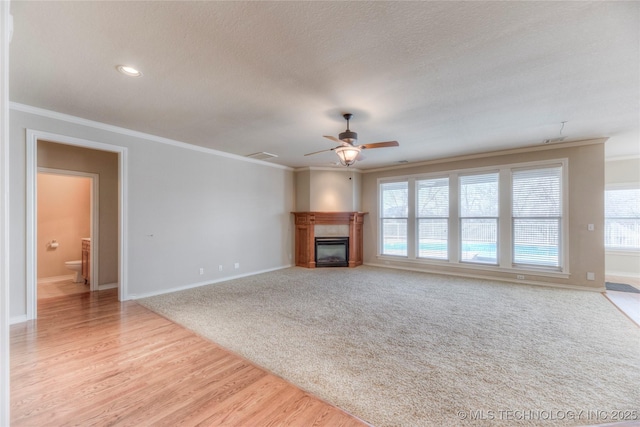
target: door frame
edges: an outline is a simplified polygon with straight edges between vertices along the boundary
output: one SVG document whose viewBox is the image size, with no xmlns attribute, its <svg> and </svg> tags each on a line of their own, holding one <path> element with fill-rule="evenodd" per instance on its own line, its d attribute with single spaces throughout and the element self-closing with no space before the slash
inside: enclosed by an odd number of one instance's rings
<svg viewBox="0 0 640 427">
<path fill-rule="evenodd" d="M 99 174 L 69 170 L 58 169 L 42 167 L 37 167 L 36 179 L 38 174 L 45 174 L 72 177 L 87 178 L 91 179 L 90 194 L 90 236 L 91 240 L 90 263 L 90 271 L 89 286 L 90 291 L 95 291 L 99 290 L 98 286 L 99 270 L 99 243 L 100 239 L 99 232 Z M 35 207 L 36 217 L 36 228 L 34 231 L 36 235 L 36 243 L 38 238 L 37 221 L 38 216 L 37 193 L 37 178 L 35 193 L 36 203 Z M 37 301 L 37 250 L 33 261 L 36 268 L 36 279 L 35 298 Z"/>
<path fill-rule="evenodd" d="M 36 262 L 37 234 L 37 207 L 36 198 L 38 169 L 37 164 L 37 146 L 38 140 L 44 140 L 52 142 L 114 153 L 118 153 L 118 300 L 123 301 L 129 299 L 128 292 L 128 273 L 127 212 L 128 177 L 127 168 L 127 148 L 49 132 L 27 129 L 26 134 L 26 290 L 27 320 L 37 319 L 37 266 Z M 97 278 L 91 282 L 97 284 Z"/>
</svg>

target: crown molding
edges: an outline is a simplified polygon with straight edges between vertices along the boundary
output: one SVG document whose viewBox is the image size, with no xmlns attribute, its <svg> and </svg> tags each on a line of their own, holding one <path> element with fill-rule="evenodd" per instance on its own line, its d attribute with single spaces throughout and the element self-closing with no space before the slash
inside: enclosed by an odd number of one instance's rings
<svg viewBox="0 0 640 427">
<path fill-rule="evenodd" d="M 53 111 L 14 102 L 10 102 L 9 107 L 11 110 L 23 112 L 69 123 L 89 127 L 95 129 L 119 134 L 173 146 L 179 148 L 195 151 L 208 154 L 232 159 L 276 168 L 291 171 L 295 170 L 293 168 L 286 166 L 267 162 L 204 147 L 179 141 L 121 127 Z"/>
<path fill-rule="evenodd" d="M 404 164 L 402 165 L 363 170 L 362 173 L 368 173 L 410 168 L 459 161 L 516 154 L 568 148 L 581 146 L 601 144 L 605 143 L 608 139 L 608 137 L 590 139 L 551 144 L 537 145 L 479 153 L 443 158 L 420 162 Z"/>
<path fill-rule="evenodd" d="M 350 172 L 360 173 L 364 172 L 360 169 L 349 167 L 350 168 L 342 167 L 320 167 L 311 166 L 307 167 L 294 168 L 294 172 L 311 171 L 321 171 L 344 172 Z"/>
</svg>

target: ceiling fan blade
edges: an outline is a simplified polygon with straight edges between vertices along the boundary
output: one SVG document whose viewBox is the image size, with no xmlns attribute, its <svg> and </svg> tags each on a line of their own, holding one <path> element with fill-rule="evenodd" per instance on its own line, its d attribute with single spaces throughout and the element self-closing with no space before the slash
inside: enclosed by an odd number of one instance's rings
<svg viewBox="0 0 640 427">
<path fill-rule="evenodd" d="M 385 141 L 387 142 L 382 142 L 365 144 L 359 145 L 360 148 L 365 149 L 377 148 L 392 147 L 396 147 L 400 144 L 396 141 Z"/>
<path fill-rule="evenodd" d="M 353 145 L 349 143 L 332 136 L 327 136 L 325 135 L 324 137 L 342 145 L 343 146 L 348 146 L 346 147 L 353 146 Z"/>
<path fill-rule="evenodd" d="M 322 136 L 333 141 L 340 144 L 343 144 L 344 142 L 333 136 L 329 136 L 326 135 Z"/>
<path fill-rule="evenodd" d="M 305 154 L 304 155 L 304 156 L 308 156 L 317 154 L 330 151 L 333 151 L 337 148 L 330 148 L 332 149 L 327 149 L 318 151 Z"/>
</svg>

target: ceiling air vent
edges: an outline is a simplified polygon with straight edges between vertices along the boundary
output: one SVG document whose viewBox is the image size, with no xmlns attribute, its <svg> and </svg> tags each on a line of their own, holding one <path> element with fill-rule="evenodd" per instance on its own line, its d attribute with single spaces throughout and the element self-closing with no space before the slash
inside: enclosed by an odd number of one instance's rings
<svg viewBox="0 0 640 427">
<path fill-rule="evenodd" d="M 249 154 L 244 157 L 246 157 L 259 160 L 267 160 L 272 158 L 279 157 L 276 155 L 271 153 L 265 152 L 259 152 L 255 153 Z"/>
</svg>

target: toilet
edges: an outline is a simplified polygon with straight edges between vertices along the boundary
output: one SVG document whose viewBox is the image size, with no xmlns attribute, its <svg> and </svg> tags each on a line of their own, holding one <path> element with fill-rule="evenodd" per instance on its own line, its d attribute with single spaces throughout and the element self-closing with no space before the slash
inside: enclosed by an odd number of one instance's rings
<svg viewBox="0 0 640 427">
<path fill-rule="evenodd" d="M 80 260 L 75 260 L 73 261 L 69 261 L 65 262 L 65 266 L 66 268 L 75 272 L 75 276 L 73 280 L 75 283 L 79 283 L 84 282 L 84 280 L 82 276 L 82 261 Z"/>
</svg>

